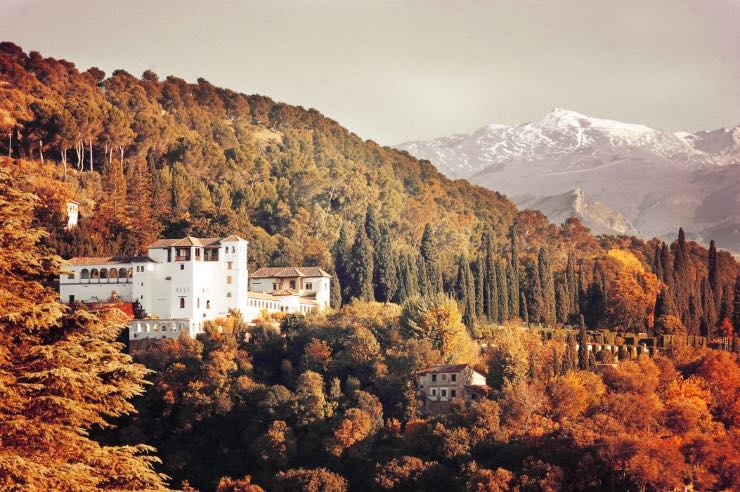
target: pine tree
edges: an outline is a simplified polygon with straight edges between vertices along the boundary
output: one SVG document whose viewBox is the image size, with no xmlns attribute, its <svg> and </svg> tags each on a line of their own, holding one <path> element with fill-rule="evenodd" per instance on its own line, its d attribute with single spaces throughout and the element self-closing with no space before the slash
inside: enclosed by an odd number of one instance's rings
<svg viewBox="0 0 740 492">
<path fill-rule="evenodd" d="M 540 279 L 540 284 L 542 288 L 543 308 L 543 323 L 547 325 L 553 325 L 556 319 L 555 294 L 554 280 L 549 257 L 544 248 L 540 248 L 538 256 L 538 263 Z"/>
<path fill-rule="evenodd" d="M 425 264 L 426 274 L 428 280 L 428 284 L 431 290 L 427 295 L 442 292 L 442 279 L 438 256 L 437 248 L 433 238 L 432 228 L 430 224 L 426 224 L 422 237 L 420 248 L 420 252 Z"/>
<path fill-rule="evenodd" d="M 589 358 L 589 354 L 587 342 L 586 329 L 585 321 L 583 316 L 579 316 L 578 351 L 578 365 L 581 370 L 590 370 Z"/>
<path fill-rule="evenodd" d="M 507 279 L 505 273 L 505 267 L 501 261 L 496 262 L 496 270 L 497 286 L 496 286 L 498 297 L 498 322 L 502 323 L 510 319 L 508 308 L 509 305 L 508 300 L 508 292 L 509 292 Z"/>
<path fill-rule="evenodd" d="M 0 406 L 0 448 L 3 487 L 12 490 L 92 490 L 108 488 L 161 490 L 165 488 L 162 477 L 153 470 L 153 464 L 159 460 L 149 454 L 153 449 L 148 446 L 105 446 L 89 437 L 90 429 L 110 425 L 110 419 L 130 413 L 135 409 L 129 400 L 144 392 L 145 367 L 134 363 L 115 340 L 125 320 L 114 311 L 100 313 L 68 310 L 60 303 L 53 286 L 61 268 L 61 259 L 48 255 L 39 243 L 46 233 L 33 227 L 34 208 L 37 201 L 32 195 L 20 192 L 18 183 L 25 178 L 0 171 L 0 245 L 4 253 L 0 257 L 0 366 L 3 402 Z"/>
<path fill-rule="evenodd" d="M 351 256 L 352 260 L 351 281 L 352 296 L 363 301 L 374 301 L 373 274 L 373 249 L 364 227 L 360 227 L 357 232 L 353 246 Z"/>
</svg>

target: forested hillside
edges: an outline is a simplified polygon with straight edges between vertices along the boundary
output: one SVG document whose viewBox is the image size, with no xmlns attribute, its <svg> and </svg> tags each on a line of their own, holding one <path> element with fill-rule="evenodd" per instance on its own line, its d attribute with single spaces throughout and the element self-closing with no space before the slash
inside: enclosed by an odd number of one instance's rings
<svg viewBox="0 0 740 492">
<path fill-rule="evenodd" d="M 121 70 L 107 76 L 95 67 L 80 73 L 72 63 L 28 53 L 11 43 L 0 43 L 0 122 L 4 135 L 1 154 L 45 164 L 33 170 L 59 182 L 81 205 L 82 226 L 67 232 L 58 213 L 55 223 L 43 223 L 52 233 L 48 241 L 62 256 L 137 253 L 157 236 L 221 236 L 236 232 L 251 241 L 251 265 L 317 264 L 336 274 L 337 298 L 402 302 L 413 295 L 445 290 L 460 299 L 467 325 L 518 318 L 537 323 L 576 322 L 582 313 L 589 327 L 608 327 L 623 330 L 651 330 L 656 326 L 664 332 L 712 335 L 724 319 L 732 323 L 737 263 L 726 253 L 709 251 L 680 237 L 671 247 L 627 237 L 594 237 L 575 220 L 556 227 L 535 211 L 518 212 L 507 198 L 462 181 L 449 181 L 428 163 L 360 138 L 314 110 L 277 103 L 264 96 L 248 96 L 214 86 L 200 78 L 196 84 L 146 71 L 139 79 Z"/>
<path fill-rule="evenodd" d="M 738 357 L 728 349 L 740 323 L 738 265 L 729 254 L 686 241 L 682 230 L 673 245 L 627 237 L 595 237 L 575 219 L 556 226 L 538 212 L 519 211 L 502 195 L 441 176 L 430 164 L 357 137 L 317 112 L 217 88 L 202 79 L 196 85 L 146 72 L 140 79 L 119 70 L 109 77 L 94 68 L 81 74 L 70 62 L 50 59 L 0 43 L 0 204 L 3 248 L 13 253 L 0 258 L 0 379 L 0 488 L 153 490 L 169 486 L 183 490 L 262 491 L 428 490 L 433 491 L 590 490 L 736 489 L 740 483 L 737 427 Z M 53 292 L 61 264 L 56 256 L 137 253 L 157 236 L 224 236 L 235 232 L 250 241 L 251 265 L 319 264 L 334 275 L 333 310 L 248 323 L 236 316 L 210 322 L 201 336 L 162 340 L 139 349 L 133 362 L 114 339 L 122 322 L 114 314 L 61 305 Z M 447 415 L 425 416 L 414 380 L 416 372 L 437 363 L 466 363 L 487 375 L 487 397 L 474 401 L 455 401 Z M 629 332 L 722 337 L 724 351 L 677 346 L 653 358 L 619 352 L 620 365 L 598 368 L 614 359 L 611 350 L 587 351 L 588 328 Z M 578 326 L 578 335 L 548 340 L 531 326 Z M 81 202 L 81 225 L 67 231 L 63 208 L 70 198 Z"/>
</svg>

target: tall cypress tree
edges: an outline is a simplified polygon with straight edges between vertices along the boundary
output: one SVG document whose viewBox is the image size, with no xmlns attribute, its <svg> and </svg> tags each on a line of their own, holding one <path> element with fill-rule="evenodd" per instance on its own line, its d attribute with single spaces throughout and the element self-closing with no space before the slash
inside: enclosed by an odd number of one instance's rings
<svg viewBox="0 0 740 492">
<path fill-rule="evenodd" d="M 660 261 L 661 269 L 663 276 L 661 279 L 664 283 L 668 284 L 671 276 L 671 256 L 670 251 L 668 247 L 665 242 L 662 242 L 660 252 Z"/>
<path fill-rule="evenodd" d="M 373 274 L 373 249 L 364 227 L 359 227 L 355 239 L 352 249 L 352 265 L 351 276 L 353 297 L 365 301 L 374 301 Z"/>
<path fill-rule="evenodd" d="M 496 264 L 497 291 L 498 297 L 498 322 L 502 323 L 510 319 L 509 311 L 508 292 L 509 292 L 507 278 L 505 272 L 505 268 L 502 263 L 502 261 L 498 261 Z"/>
<path fill-rule="evenodd" d="M 567 321 L 570 311 L 570 304 L 569 295 L 567 291 L 567 287 L 565 281 L 561 282 L 558 282 L 556 292 L 556 311 L 557 321 L 563 323 Z"/>
<path fill-rule="evenodd" d="M 508 298 L 508 312 L 510 318 L 516 318 L 519 313 L 519 303 L 518 276 L 512 265 L 508 265 L 506 272 L 507 274 Z"/>
<path fill-rule="evenodd" d="M 663 280 L 664 276 L 662 264 L 661 259 L 661 248 L 660 244 L 656 243 L 654 250 L 653 260 L 652 265 L 653 272 L 659 280 Z"/>
<path fill-rule="evenodd" d="M 674 257 L 672 282 L 673 298 L 675 307 L 680 318 L 685 325 L 689 325 L 689 308 L 690 286 L 690 269 L 687 242 L 686 244 L 685 234 L 682 228 L 680 228 L 676 245 L 676 251 Z"/>
<path fill-rule="evenodd" d="M 576 341 L 571 332 L 567 332 L 565 352 L 563 357 L 561 373 L 564 374 L 570 371 L 575 370 L 578 366 L 578 354 L 576 346 Z"/>
<path fill-rule="evenodd" d="M 499 321 L 498 310 L 498 295 L 496 271 L 495 260 L 492 247 L 489 241 L 486 248 L 485 267 L 484 298 L 484 310 L 489 321 Z"/>
<path fill-rule="evenodd" d="M 520 303 L 520 316 L 525 325 L 529 326 L 530 321 L 529 319 L 529 315 L 526 296 L 522 291 L 521 296 Z"/>
<path fill-rule="evenodd" d="M 430 289 L 429 295 L 436 293 L 442 292 L 442 280 L 437 248 L 433 238 L 432 228 L 430 224 L 426 224 L 422 237 L 420 248 L 420 252 L 423 259 Z"/>
<path fill-rule="evenodd" d="M 455 287 L 455 292 L 458 302 L 461 307 L 463 322 L 468 328 L 473 329 L 475 322 L 475 290 L 473 278 L 469 263 L 464 255 L 460 255 L 458 263 L 458 272 Z"/>
<path fill-rule="evenodd" d="M 538 256 L 538 263 L 540 279 L 540 284 L 542 288 L 543 308 L 543 323 L 550 325 L 554 324 L 556 319 L 555 298 L 555 293 L 554 280 L 549 257 L 544 248 L 540 248 Z"/>
<path fill-rule="evenodd" d="M 587 343 L 586 328 L 585 321 L 583 316 L 579 316 L 578 351 L 578 365 L 581 370 L 590 370 L 589 357 L 589 353 Z"/>
<path fill-rule="evenodd" d="M 740 332 L 740 275 L 736 275 L 734 290 L 733 316 L 733 325 L 736 333 Z"/>
<path fill-rule="evenodd" d="M 352 279 L 351 275 L 352 265 L 351 248 L 349 244 L 347 228 L 343 226 L 340 232 L 339 237 L 334 246 L 332 251 L 334 260 L 335 269 L 335 273 L 338 279 L 337 285 L 341 286 L 341 296 L 342 302 L 348 302 L 352 295 Z"/>
<path fill-rule="evenodd" d="M 485 259 L 483 255 L 479 255 L 476 261 L 472 263 L 473 278 L 475 285 L 475 305 L 476 319 L 481 319 L 485 316 L 484 309 L 484 286 L 486 273 L 485 270 Z"/>
<path fill-rule="evenodd" d="M 717 268 L 717 252 L 714 240 L 711 239 L 708 254 L 708 275 L 709 285 L 712 290 L 716 294 L 719 290 L 719 278 Z"/>
<path fill-rule="evenodd" d="M 332 276 L 331 284 L 330 297 L 330 304 L 332 308 L 337 309 L 341 307 L 342 303 L 341 284 L 336 272 Z"/>
<path fill-rule="evenodd" d="M 379 234 L 378 242 L 374 250 L 374 270 L 375 298 L 379 301 L 384 302 L 388 302 L 392 300 L 398 286 L 398 266 L 396 262 L 396 256 L 392 250 L 389 232 L 386 227 L 382 227 Z"/>
<path fill-rule="evenodd" d="M 530 266 L 529 271 L 530 298 L 531 302 L 529 304 L 529 315 L 531 323 L 542 323 L 543 319 L 544 305 L 539 269 L 539 265 L 537 261 L 533 261 Z"/>
<path fill-rule="evenodd" d="M 578 314 L 578 293 L 579 295 L 578 281 L 575 270 L 575 261 L 573 255 L 569 253 L 567 260 L 566 273 L 565 279 L 566 283 L 566 289 L 568 296 L 568 315 L 574 314 Z"/>
<path fill-rule="evenodd" d="M 510 290 L 509 294 L 510 304 L 510 313 L 512 317 L 516 317 L 520 311 L 519 303 L 521 288 L 520 288 L 519 265 L 519 248 L 517 234 L 517 228 L 516 224 L 512 224 L 509 233 L 510 237 L 511 253 L 510 263 L 511 273 L 509 280 L 509 286 Z"/>
</svg>

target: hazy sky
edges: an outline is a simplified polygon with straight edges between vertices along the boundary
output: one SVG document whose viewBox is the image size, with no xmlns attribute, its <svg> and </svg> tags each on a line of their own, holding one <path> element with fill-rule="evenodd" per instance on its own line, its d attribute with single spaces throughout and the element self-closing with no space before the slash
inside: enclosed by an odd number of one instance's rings
<svg viewBox="0 0 740 492">
<path fill-rule="evenodd" d="M 281 0 L 259 1 L 93 0 L 0 0 L 0 40 L 9 40 L 42 54 L 75 62 L 83 70 L 95 65 L 109 73 L 119 67 L 139 76 L 145 69 L 194 81 L 199 77 L 241 92 L 263 94 L 283 102 L 315 108 L 361 136 L 386 144 L 472 131 L 487 123 L 515 124 L 537 119 L 554 107 L 672 130 L 712 129 L 740 123 L 740 0 L 616 0 L 363 1 Z"/>
</svg>

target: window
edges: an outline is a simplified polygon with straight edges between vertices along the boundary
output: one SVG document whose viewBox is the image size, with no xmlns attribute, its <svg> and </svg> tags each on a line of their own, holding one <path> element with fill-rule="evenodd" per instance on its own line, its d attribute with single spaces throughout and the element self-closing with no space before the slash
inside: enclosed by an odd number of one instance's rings
<svg viewBox="0 0 740 492">
<path fill-rule="evenodd" d="M 227 277 L 227 284 L 232 284 L 233 280 L 232 276 L 230 275 L 228 276 Z"/>
<path fill-rule="evenodd" d="M 198 310 L 200 307 L 200 298 L 197 298 L 196 303 Z"/>
<path fill-rule="evenodd" d="M 68 279 L 73 279 L 75 278 L 75 274 L 74 272 L 70 272 L 68 275 Z"/>
<path fill-rule="evenodd" d="M 290 287 L 291 289 L 295 289 L 296 287 L 296 282 L 295 280 L 291 280 L 290 283 Z"/>
<path fill-rule="evenodd" d="M 99 279 L 99 273 L 98 269 L 93 268 L 90 273 L 90 278 L 93 279 Z"/>
<path fill-rule="evenodd" d="M 185 265 L 184 264 L 180 264 L 180 270 L 184 270 Z"/>
<path fill-rule="evenodd" d="M 109 271 L 108 276 L 109 274 L 109 278 L 113 279 L 118 277 L 118 270 L 115 268 L 111 268 Z"/>
<path fill-rule="evenodd" d="M 436 396 L 437 395 L 437 391 L 436 388 L 432 388 L 431 392 L 432 396 Z"/>
<path fill-rule="evenodd" d="M 235 251 L 235 246 L 232 246 L 231 249 L 231 253 L 235 253 L 236 249 Z"/>
<path fill-rule="evenodd" d="M 82 269 L 81 272 L 81 279 L 89 279 L 90 277 L 90 273 L 88 269 Z"/>
<path fill-rule="evenodd" d="M 276 290 L 278 289 L 278 285 L 277 283 L 273 283 L 273 290 L 277 291 Z"/>
<path fill-rule="evenodd" d="M 447 395 L 447 389 L 441 389 L 441 395 L 442 397 L 446 397 Z"/>
<path fill-rule="evenodd" d="M 195 248 L 195 256 L 196 260 L 200 260 L 201 256 L 201 248 Z"/>
<path fill-rule="evenodd" d="M 210 300 L 207 300 L 206 303 L 206 309 L 210 309 Z"/>
<path fill-rule="evenodd" d="M 100 278 L 103 279 L 107 279 L 108 277 L 108 271 L 106 268 L 102 268 L 100 271 Z"/>
<path fill-rule="evenodd" d="M 180 308 L 185 308 L 185 298 L 183 297 L 182 296 L 179 300 Z"/>
<path fill-rule="evenodd" d="M 227 298 L 231 298 L 232 297 L 232 293 L 231 292 L 227 292 L 226 296 Z"/>
<path fill-rule="evenodd" d="M 132 278 L 133 276 L 133 267 L 132 267 L 127 270 L 127 276 L 128 278 Z"/>
<path fill-rule="evenodd" d="M 75 295 L 69 295 L 69 304 L 74 304 L 75 302 Z"/>
<path fill-rule="evenodd" d="M 434 374 L 430 377 L 432 378 L 432 382 L 436 382 L 437 380 L 437 376 L 438 375 Z"/>
<path fill-rule="evenodd" d="M 305 285 L 305 289 L 308 290 L 313 290 L 313 287 L 311 282 L 307 282 Z"/>
<path fill-rule="evenodd" d="M 125 278 L 128 276 L 127 271 L 125 268 L 120 268 L 118 273 L 118 277 L 121 278 Z M 143 272 L 143 267 L 141 267 L 142 269 Z"/>
<path fill-rule="evenodd" d="M 452 382 L 456 382 L 456 376 L 457 376 L 456 374 L 452 374 L 451 376 L 451 380 Z"/>
<path fill-rule="evenodd" d="M 232 261 L 228 261 L 227 264 L 227 268 L 228 270 L 232 270 L 233 268 L 233 263 Z"/>
<path fill-rule="evenodd" d="M 450 396 L 451 398 L 455 398 L 456 396 L 456 391 L 455 389 L 451 389 L 450 392 Z"/>
<path fill-rule="evenodd" d="M 446 374 L 442 374 L 441 377 L 442 381 L 446 381 L 447 377 L 447 375 Z"/>
</svg>

